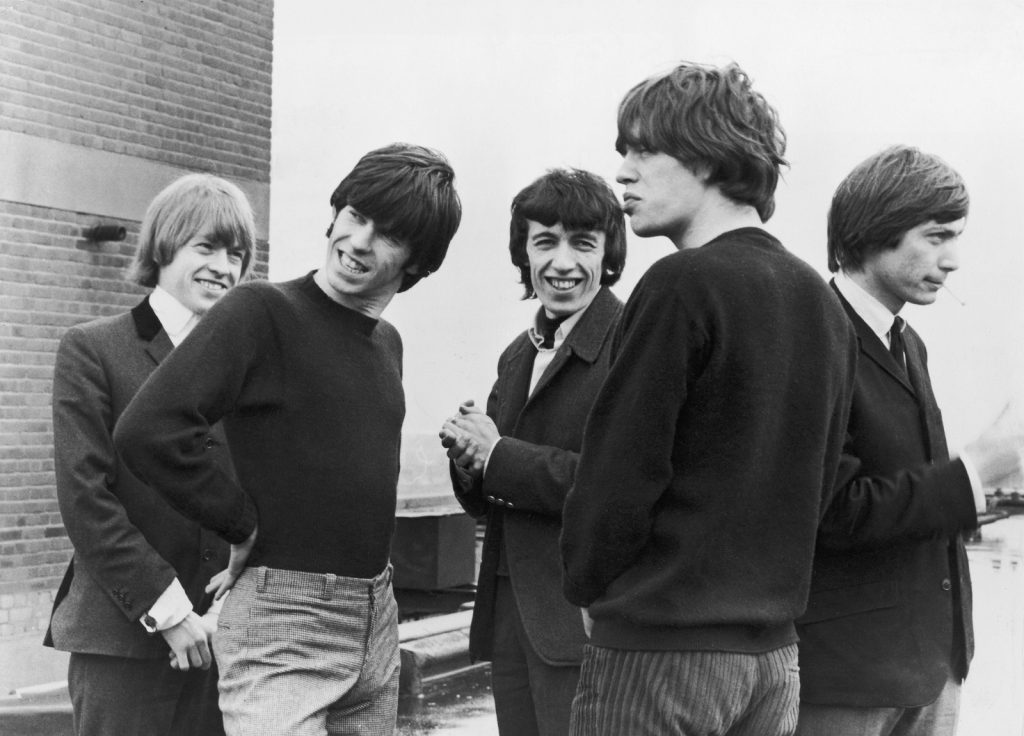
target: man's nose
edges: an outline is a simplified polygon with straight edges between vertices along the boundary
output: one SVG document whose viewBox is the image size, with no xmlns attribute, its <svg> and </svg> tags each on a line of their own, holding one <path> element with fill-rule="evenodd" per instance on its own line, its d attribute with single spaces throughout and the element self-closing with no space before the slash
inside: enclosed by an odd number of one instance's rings
<svg viewBox="0 0 1024 736">
<path fill-rule="evenodd" d="M 231 269 L 231 264 L 227 248 L 219 247 L 212 250 L 207 259 L 207 267 L 216 273 L 222 275 L 230 273 Z"/>
<path fill-rule="evenodd" d="M 625 154 L 615 177 L 616 182 L 620 184 L 627 184 L 636 180 L 636 175 L 635 168 L 631 160 L 631 154 Z"/>
<path fill-rule="evenodd" d="M 946 243 L 940 256 L 939 262 L 939 266 L 943 271 L 950 272 L 957 270 L 960 266 L 959 247 L 957 239 L 952 239 Z"/>
<path fill-rule="evenodd" d="M 553 269 L 562 272 L 567 272 L 573 270 L 576 265 L 576 260 L 573 256 L 573 250 L 567 240 L 562 240 L 554 250 L 551 257 L 551 265 Z"/>
<path fill-rule="evenodd" d="M 352 246 L 355 250 L 362 251 L 370 250 L 373 240 L 376 236 L 373 226 L 368 223 L 354 229 L 351 234 L 349 239 Z"/>
</svg>

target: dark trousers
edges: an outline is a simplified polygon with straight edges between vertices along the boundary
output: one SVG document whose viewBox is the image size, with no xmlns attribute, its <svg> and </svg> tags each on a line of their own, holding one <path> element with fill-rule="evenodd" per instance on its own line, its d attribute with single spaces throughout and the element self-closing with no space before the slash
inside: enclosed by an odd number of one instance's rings
<svg viewBox="0 0 1024 736">
<path fill-rule="evenodd" d="M 223 736 L 222 720 L 217 704 L 217 677 L 216 664 L 206 671 L 193 669 L 186 672 L 173 671 L 167 659 L 132 659 L 102 655 L 72 653 L 69 662 L 68 683 L 73 707 L 74 731 L 77 736 Z"/>
<path fill-rule="evenodd" d="M 492 685 L 499 731 L 502 736 L 564 736 L 568 733 L 571 708 L 579 675 L 579 666 L 553 666 L 542 661 L 529 643 L 514 598 L 509 577 L 498 576 L 496 589 L 493 658 L 491 668 Z"/>
</svg>

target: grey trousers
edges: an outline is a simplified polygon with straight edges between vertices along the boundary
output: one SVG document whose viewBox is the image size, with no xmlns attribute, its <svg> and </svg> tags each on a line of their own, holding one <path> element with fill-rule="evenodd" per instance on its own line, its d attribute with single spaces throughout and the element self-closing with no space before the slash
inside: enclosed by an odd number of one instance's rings
<svg viewBox="0 0 1024 736">
<path fill-rule="evenodd" d="M 220 670 L 220 706 L 224 716 L 225 732 L 230 736 L 305 736 L 309 734 L 358 734 L 368 736 L 393 736 L 397 714 L 399 663 L 397 608 L 391 586 L 391 567 L 370 580 L 259 567 L 247 569 L 237 581 L 222 611 L 213 644 Z"/>
<path fill-rule="evenodd" d="M 961 686 L 959 682 L 951 679 L 947 682 L 934 703 L 918 707 L 857 707 L 801 704 L 797 736 L 952 736 L 956 735 L 959 712 Z"/>
</svg>

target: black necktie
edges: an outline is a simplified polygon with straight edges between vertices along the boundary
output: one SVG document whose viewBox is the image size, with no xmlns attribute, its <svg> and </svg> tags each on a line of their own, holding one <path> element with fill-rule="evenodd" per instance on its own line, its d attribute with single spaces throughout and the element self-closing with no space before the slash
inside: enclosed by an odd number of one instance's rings
<svg viewBox="0 0 1024 736">
<path fill-rule="evenodd" d="M 535 329 L 537 333 L 542 339 L 541 348 L 550 349 L 554 347 L 554 338 L 558 328 L 568 315 L 564 316 L 549 317 L 542 308 L 538 314 Z"/>
<path fill-rule="evenodd" d="M 890 344 L 889 349 L 891 354 L 905 376 L 906 374 L 906 366 L 905 353 L 902 333 L 904 322 L 901 317 L 896 316 L 889 333 L 890 339 Z"/>
</svg>

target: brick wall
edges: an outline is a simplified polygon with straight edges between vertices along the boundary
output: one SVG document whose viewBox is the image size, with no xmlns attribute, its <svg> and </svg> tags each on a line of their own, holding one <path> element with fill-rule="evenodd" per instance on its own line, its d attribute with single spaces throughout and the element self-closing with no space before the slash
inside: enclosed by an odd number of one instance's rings
<svg viewBox="0 0 1024 736">
<path fill-rule="evenodd" d="M 121 172 L 118 162 L 131 161 L 134 176 L 157 190 L 173 175 L 187 171 L 208 171 L 233 180 L 248 190 L 269 191 L 272 0 L 203 1 L 93 0 L 86 2 L 48 0 L 14 1 L 0 6 L 0 130 L 55 149 L 59 169 L 69 149 L 102 153 L 105 171 Z M 53 595 L 72 552 L 56 504 L 50 401 L 54 356 L 59 339 L 70 325 L 130 309 L 145 291 L 124 279 L 136 246 L 141 211 L 137 202 L 111 191 L 107 212 L 79 212 L 66 205 L 74 198 L 56 193 L 67 182 L 49 166 L 45 181 L 23 188 L 9 178 L 30 176 L 44 167 L 15 166 L 21 172 L 0 171 L 0 661 L 4 661 L 4 641 L 38 639 L 46 628 Z M 128 236 L 122 242 L 91 242 L 84 233 L 100 220 L 125 226 Z M 265 227 L 261 228 L 254 268 L 258 277 L 266 277 L 268 256 Z M 22 198 L 8 192 L 32 191 Z"/>
<path fill-rule="evenodd" d="M 185 0 L 15 0 L 0 7 L 0 118 L 4 129 L 166 163 L 187 169 L 214 170 L 225 176 L 269 182 L 272 31 L 272 0 L 189 1 Z"/>
</svg>

